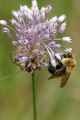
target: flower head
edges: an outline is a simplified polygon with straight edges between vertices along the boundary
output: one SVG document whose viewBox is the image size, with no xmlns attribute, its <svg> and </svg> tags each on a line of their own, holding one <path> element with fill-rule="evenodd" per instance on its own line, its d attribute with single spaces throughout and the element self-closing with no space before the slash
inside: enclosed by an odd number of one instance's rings
<svg viewBox="0 0 80 120">
<path fill-rule="evenodd" d="M 32 0 L 32 5 L 31 9 L 27 8 L 29 7 L 25 5 L 24 6 L 20 6 L 20 9 L 17 11 L 12 11 L 12 13 L 13 19 L 8 22 L 4 20 L 0 20 L 0 24 L 3 25 L 3 32 L 6 32 L 12 39 L 12 43 L 16 50 L 16 52 L 15 59 L 18 65 L 26 71 L 31 72 L 34 70 L 39 69 L 47 65 L 48 63 L 47 50 L 45 46 L 47 46 L 53 50 L 54 50 L 56 54 L 58 54 L 57 49 L 59 49 L 61 46 L 59 40 L 61 41 L 65 41 L 70 43 L 71 41 L 70 37 L 67 37 L 57 38 L 57 34 L 59 33 L 61 34 L 65 31 L 66 27 L 66 23 L 65 22 L 66 16 L 64 15 L 59 16 L 55 16 L 50 19 L 48 19 L 48 13 L 52 10 L 52 6 L 50 5 L 46 6 L 48 7 L 42 7 L 40 10 L 38 7 L 37 2 L 36 0 Z"/>
</svg>

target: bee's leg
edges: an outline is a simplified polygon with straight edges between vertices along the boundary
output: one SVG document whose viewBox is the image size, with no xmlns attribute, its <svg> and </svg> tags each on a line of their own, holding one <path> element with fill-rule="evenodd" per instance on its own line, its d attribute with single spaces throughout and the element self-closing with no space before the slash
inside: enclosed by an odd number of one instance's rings
<svg viewBox="0 0 80 120">
<path fill-rule="evenodd" d="M 71 73 L 67 72 L 62 76 L 61 81 L 60 87 L 63 88 L 66 84 L 69 78 Z"/>
<path fill-rule="evenodd" d="M 56 76 L 52 75 L 48 77 L 48 80 L 54 79 L 55 77 Z"/>
</svg>

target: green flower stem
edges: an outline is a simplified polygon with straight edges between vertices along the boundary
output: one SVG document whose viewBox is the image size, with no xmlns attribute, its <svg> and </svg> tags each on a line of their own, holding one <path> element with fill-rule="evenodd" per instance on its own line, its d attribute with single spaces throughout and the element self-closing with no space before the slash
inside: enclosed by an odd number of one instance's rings
<svg viewBox="0 0 80 120">
<path fill-rule="evenodd" d="M 37 120 L 37 111 L 36 98 L 36 76 L 34 71 L 32 74 L 32 91 L 33 103 L 33 120 Z"/>
</svg>

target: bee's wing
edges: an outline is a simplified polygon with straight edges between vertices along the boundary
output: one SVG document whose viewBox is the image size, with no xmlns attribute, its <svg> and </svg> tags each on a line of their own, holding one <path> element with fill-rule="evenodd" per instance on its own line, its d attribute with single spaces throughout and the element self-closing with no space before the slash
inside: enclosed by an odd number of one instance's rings
<svg viewBox="0 0 80 120">
<path fill-rule="evenodd" d="M 70 72 L 66 72 L 61 78 L 61 82 L 60 87 L 63 88 L 66 84 L 69 78 L 71 73 Z"/>
</svg>

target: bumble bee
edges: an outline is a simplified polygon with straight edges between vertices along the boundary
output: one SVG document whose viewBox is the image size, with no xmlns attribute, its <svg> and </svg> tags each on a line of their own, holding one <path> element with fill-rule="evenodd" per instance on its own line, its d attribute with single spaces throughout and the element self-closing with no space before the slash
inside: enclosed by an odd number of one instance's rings
<svg viewBox="0 0 80 120">
<path fill-rule="evenodd" d="M 50 74 L 51 72 L 51 76 L 47 79 L 60 78 L 61 84 L 60 82 L 60 86 L 61 88 L 65 86 L 70 76 L 72 71 L 75 67 L 76 65 L 76 61 L 74 57 L 73 56 L 72 52 L 70 51 L 69 51 L 66 53 L 65 53 L 58 57 L 57 55 L 56 57 L 56 55 L 53 51 L 52 49 L 47 47 L 47 50 L 49 54 L 49 61 L 48 70 Z"/>
</svg>

